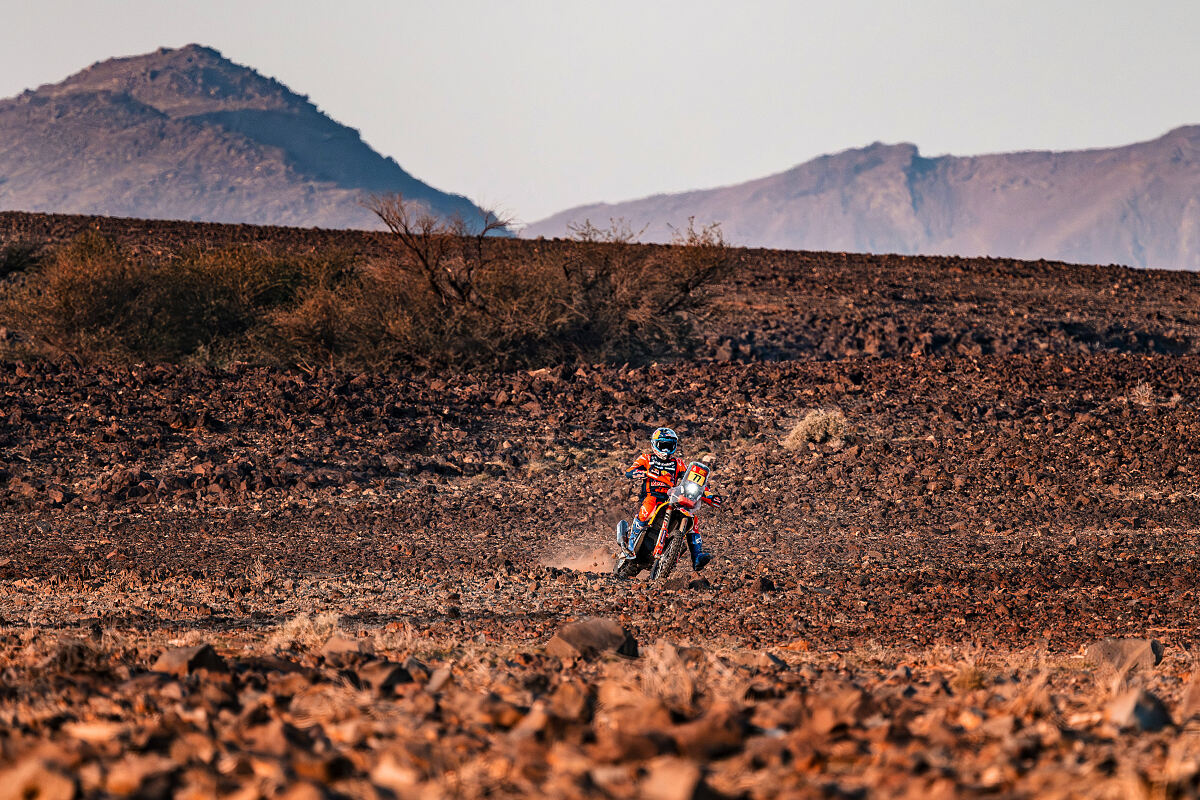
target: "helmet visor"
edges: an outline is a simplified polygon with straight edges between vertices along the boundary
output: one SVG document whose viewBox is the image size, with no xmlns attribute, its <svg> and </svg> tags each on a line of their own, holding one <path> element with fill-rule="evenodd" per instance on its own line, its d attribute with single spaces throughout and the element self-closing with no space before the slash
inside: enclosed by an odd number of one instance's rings
<svg viewBox="0 0 1200 800">
<path fill-rule="evenodd" d="M 658 454 L 665 455 L 669 455 L 675 452 L 677 445 L 677 440 L 671 438 L 663 437 L 653 441 L 653 447 Z"/>
</svg>

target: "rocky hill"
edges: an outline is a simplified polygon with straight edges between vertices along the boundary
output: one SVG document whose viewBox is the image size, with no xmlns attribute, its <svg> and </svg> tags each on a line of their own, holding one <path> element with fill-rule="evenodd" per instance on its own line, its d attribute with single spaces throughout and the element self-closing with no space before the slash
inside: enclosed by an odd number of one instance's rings
<svg viewBox="0 0 1200 800">
<path fill-rule="evenodd" d="M 400 192 L 442 214 L 473 219 L 479 212 L 466 197 L 444 193 L 425 184 L 365 144 L 356 131 L 334 121 L 303 96 L 249 68 L 235 64 L 210 47 L 190 46 L 101 62 L 57 84 L 47 85 L 0 102 L 0 209 L 92 213 L 122 216 L 331 227 L 375 227 L 374 217 L 358 203 L 371 193 Z"/>
<path fill-rule="evenodd" d="M 1122 147 L 1069 152 L 1029 152 L 963 157 L 923 157 L 914 144 L 874 145 L 817 158 L 781 173 L 742 184 L 703 191 L 658 195 L 630 202 L 580 206 L 529 226 L 525 235 L 564 236 L 570 223 L 625 218 L 635 227 L 647 226 L 647 239 L 669 241 L 671 230 L 693 216 L 702 221 L 720 221 L 732 242 L 751 246 L 883 253 L 980 255 L 1191 269 L 1200 268 L 1200 126 L 1181 127 L 1155 140 Z"/>
</svg>

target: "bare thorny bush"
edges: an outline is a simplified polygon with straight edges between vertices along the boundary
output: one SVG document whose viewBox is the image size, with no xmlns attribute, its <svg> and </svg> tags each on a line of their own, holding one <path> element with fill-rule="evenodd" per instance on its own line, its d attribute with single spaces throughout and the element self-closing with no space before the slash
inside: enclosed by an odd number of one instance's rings
<svg viewBox="0 0 1200 800">
<path fill-rule="evenodd" d="M 689 331 L 685 315 L 701 307 L 707 299 L 706 288 L 731 271 L 736 259 L 716 224 L 697 228 L 691 220 L 670 248 L 636 244 L 637 234 L 620 221 L 603 230 L 587 222 L 574 228 L 571 241 L 550 246 L 541 241 L 523 249 L 497 235 L 512 223 L 490 211 L 473 227 L 460 220 L 442 221 L 397 195 L 374 199 L 369 206 L 391 233 L 392 257 L 363 271 L 369 294 L 362 301 L 388 304 L 402 315 L 364 314 L 392 326 L 378 331 L 379 337 L 416 360 L 447 358 L 462 362 L 508 366 L 574 358 L 635 360 L 685 347 Z M 434 348 L 423 333 L 443 346 Z"/>
</svg>

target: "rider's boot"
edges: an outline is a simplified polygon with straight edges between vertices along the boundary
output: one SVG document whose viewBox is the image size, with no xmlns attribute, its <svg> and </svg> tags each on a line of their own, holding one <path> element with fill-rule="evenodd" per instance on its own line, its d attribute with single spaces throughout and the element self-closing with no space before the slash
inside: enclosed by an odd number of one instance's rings
<svg viewBox="0 0 1200 800">
<path fill-rule="evenodd" d="M 632 526 L 629 530 L 625 541 L 623 545 L 626 555 L 631 559 L 636 558 L 636 552 L 632 549 L 639 537 L 646 528 L 648 523 L 639 519 L 635 519 Z"/>
<path fill-rule="evenodd" d="M 703 551 L 702 546 L 702 539 L 698 532 L 693 531 L 688 534 L 687 540 L 692 561 L 694 571 L 698 572 L 704 568 L 711 560 L 711 555 Z"/>
</svg>

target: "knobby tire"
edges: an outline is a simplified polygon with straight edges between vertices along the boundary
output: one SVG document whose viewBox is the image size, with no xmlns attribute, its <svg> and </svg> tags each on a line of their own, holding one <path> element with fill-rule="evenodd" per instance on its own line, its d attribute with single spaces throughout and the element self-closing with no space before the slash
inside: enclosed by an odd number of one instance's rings
<svg viewBox="0 0 1200 800">
<path fill-rule="evenodd" d="M 685 536 L 677 519 L 672 521 L 672 526 L 669 533 L 669 539 L 660 558 L 652 571 L 651 580 L 664 581 L 668 578 L 681 554 L 682 550 L 685 545 Z"/>
</svg>

